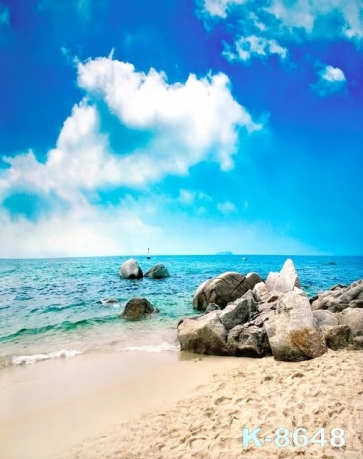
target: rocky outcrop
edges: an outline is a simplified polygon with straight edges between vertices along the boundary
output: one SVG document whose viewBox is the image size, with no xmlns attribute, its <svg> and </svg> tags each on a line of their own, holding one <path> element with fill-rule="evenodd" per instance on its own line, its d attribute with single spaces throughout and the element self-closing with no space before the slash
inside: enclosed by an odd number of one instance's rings
<svg viewBox="0 0 363 459">
<path fill-rule="evenodd" d="M 253 289 L 254 285 L 262 281 L 262 279 L 255 273 L 250 273 L 245 276 L 236 272 L 226 272 L 217 277 L 208 280 L 199 286 L 193 298 L 193 307 L 198 310 L 205 311 L 209 303 L 215 303 L 222 309 L 224 309 L 226 305 L 241 297 L 249 290 Z"/>
<path fill-rule="evenodd" d="M 166 267 L 162 264 L 156 264 L 155 266 L 151 268 L 145 273 L 144 277 L 148 277 L 152 279 L 160 279 L 165 278 L 170 276 L 169 272 Z"/>
<path fill-rule="evenodd" d="M 325 341 L 323 333 L 319 328 L 311 310 L 308 298 L 294 291 L 290 291 L 281 295 L 275 302 L 270 304 L 269 308 L 262 309 L 262 316 L 273 355 L 276 360 L 293 361 L 307 360 L 321 356 L 328 350 Z"/>
<path fill-rule="evenodd" d="M 227 340 L 229 348 L 234 349 L 234 354 L 239 357 L 263 357 L 267 355 L 271 355 L 271 349 L 266 331 L 261 320 L 259 321 L 252 321 L 242 325 L 238 325 L 231 330 L 228 335 Z"/>
<path fill-rule="evenodd" d="M 128 279 L 139 279 L 143 277 L 143 273 L 137 261 L 133 259 L 129 259 L 121 266 L 119 274 L 121 278 Z"/>
<path fill-rule="evenodd" d="M 313 310 L 325 309 L 334 312 L 340 312 L 348 308 L 363 308 L 363 279 L 361 279 L 348 286 L 338 284 L 334 286 L 329 290 L 315 296 L 310 299 L 311 306 Z"/>
<path fill-rule="evenodd" d="M 363 309 L 359 308 L 346 308 L 339 316 L 339 325 L 344 325 L 348 326 L 351 332 L 351 337 L 352 347 L 355 349 L 363 349 Z"/>
<path fill-rule="evenodd" d="M 185 318 L 178 326 L 178 338 L 182 351 L 188 351 L 200 354 L 213 355 L 234 355 L 234 349 L 229 349 L 227 342 L 227 330 L 220 320 L 220 311 L 213 311 L 195 319 Z"/>
<path fill-rule="evenodd" d="M 242 325 L 254 319 L 258 314 L 257 308 L 257 304 L 255 300 L 251 291 L 249 291 L 239 299 L 233 302 L 228 304 L 225 308 L 220 314 L 220 319 L 222 323 L 226 328 L 229 331 L 238 325 Z"/>
<path fill-rule="evenodd" d="M 291 259 L 287 259 L 279 273 L 271 272 L 268 276 L 266 282 L 266 286 L 269 291 L 276 291 L 285 293 L 291 291 L 296 287 L 300 287 L 301 286 L 299 277 L 298 276 L 293 263 Z"/>
<path fill-rule="evenodd" d="M 157 312 L 148 300 L 144 298 L 131 298 L 127 303 L 121 315 L 126 319 L 130 319 L 133 320 L 141 318 L 145 315 L 150 314 L 154 312 Z"/>
<path fill-rule="evenodd" d="M 287 259 L 279 273 L 270 273 L 265 283 L 257 273 L 251 273 L 246 276 L 233 272 L 228 272 L 205 282 L 197 289 L 193 299 L 193 307 L 206 312 L 204 315 L 186 319 L 178 323 L 178 337 L 182 349 L 197 353 L 259 357 L 272 354 L 276 360 L 298 361 L 316 358 L 326 353 L 328 347 L 334 350 L 343 349 L 363 349 L 363 280 L 357 281 L 348 286 L 339 284 L 309 300 L 306 294 L 300 287 L 300 281 L 292 261 Z"/>
</svg>

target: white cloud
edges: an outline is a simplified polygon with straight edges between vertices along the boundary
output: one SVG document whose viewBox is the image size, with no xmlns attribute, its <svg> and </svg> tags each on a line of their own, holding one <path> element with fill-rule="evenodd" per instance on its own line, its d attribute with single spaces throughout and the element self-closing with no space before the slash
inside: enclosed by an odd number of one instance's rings
<svg viewBox="0 0 363 459">
<path fill-rule="evenodd" d="M 205 0 L 202 2 L 203 6 L 202 7 L 204 12 L 208 13 L 211 16 L 215 16 L 223 18 L 227 18 L 227 10 L 230 5 L 239 4 L 243 4 L 247 0 Z"/>
<path fill-rule="evenodd" d="M 279 55 L 280 59 L 285 59 L 287 55 L 287 49 L 281 46 L 274 40 L 256 36 L 255 34 L 247 37 L 241 37 L 237 39 L 234 45 L 235 50 L 232 51 L 232 47 L 226 44 L 223 54 L 229 61 L 249 61 L 253 57 L 258 57 L 263 58 L 273 54 Z"/>
<path fill-rule="evenodd" d="M 217 162 L 223 171 L 233 167 L 233 156 L 240 150 L 239 142 L 242 137 L 262 128 L 232 96 L 228 79 L 224 74 L 210 75 L 199 79 L 191 74 L 185 83 L 168 84 L 165 74 L 151 69 L 149 73 L 137 72 L 133 65 L 113 60 L 111 55 L 107 58 L 101 58 L 78 64 L 78 83 L 86 91 L 83 100 L 74 106 L 70 115 L 65 121 L 54 148 L 48 152 L 45 162 L 39 161 L 32 150 L 12 157 L 2 157 L 9 167 L 0 171 L 0 202 L 17 193 L 25 192 L 51 201 L 52 210 L 42 213 L 35 223 L 22 218 L 11 218 L 6 210 L 0 208 L 2 235 L 0 256 L 10 256 L 8 250 L 14 250 L 13 255 L 46 256 L 129 252 L 129 244 L 123 251 L 118 241 L 124 234 L 153 231 L 133 212 L 121 215 L 126 203 L 104 212 L 90 203 L 97 201 L 98 191 L 112 188 L 127 187 L 138 189 L 157 182 L 170 175 L 186 175 L 192 166 L 204 161 Z M 115 130 L 115 119 L 121 132 L 147 133 L 149 142 L 133 142 L 130 147 L 126 138 L 121 137 L 122 151 L 111 141 Z M 205 199 L 198 192 L 194 199 Z M 188 199 L 186 192 L 180 198 Z M 53 204 L 58 200 L 62 204 Z"/>
<path fill-rule="evenodd" d="M 231 202 L 227 201 L 225 202 L 221 202 L 217 204 L 217 208 L 220 212 L 224 214 L 228 214 L 236 212 L 237 210 L 236 205 Z"/>
<path fill-rule="evenodd" d="M 239 60 L 245 62 L 254 57 L 264 57 L 274 53 L 282 58 L 286 57 L 288 44 L 295 44 L 305 40 L 341 38 L 354 41 L 358 46 L 363 37 L 363 23 L 362 4 L 361 0 L 296 0 L 292 1 L 280 0 L 263 0 L 257 4 L 252 0 L 204 0 L 200 9 L 205 23 L 209 25 L 209 19 L 220 20 L 228 21 L 229 28 L 234 34 L 233 43 L 226 44 L 223 53 L 226 58 L 231 61 Z"/>
<path fill-rule="evenodd" d="M 232 157 L 236 153 L 241 129 L 247 134 L 262 128 L 260 124 L 255 123 L 245 108 L 235 101 L 230 92 L 228 79 L 223 73 L 199 79 L 191 74 L 186 82 L 169 85 L 164 74 L 152 70 L 147 74 L 135 71 L 132 65 L 106 58 L 101 58 L 79 65 L 79 85 L 88 92 L 83 101 L 73 107 L 72 114 L 64 123 L 55 148 L 49 151 L 46 163 L 40 163 L 32 152 L 5 159 L 11 167 L 0 174 L 0 197 L 14 189 L 19 189 L 44 193 L 55 192 L 63 199 L 70 201 L 82 199 L 82 192 L 118 186 L 142 187 L 146 184 L 155 182 L 170 174 L 185 175 L 192 166 L 200 162 L 210 160 L 218 162 L 225 171 L 233 166 Z M 90 102 L 90 96 L 106 103 L 110 112 L 117 116 L 121 125 L 143 132 L 153 133 L 147 146 L 137 145 L 121 154 L 111 148 L 108 132 L 103 133 L 100 127 L 102 120 L 96 102 Z"/>
<path fill-rule="evenodd" d="M 161 229 L 155 226 L 145 224 L 138 212 L 132 211 L 124 203 L 104 208 L 91 205 L 87 203 L 80 203 L 69 209 L 63 210 L 55 210 L 49 215 L 43 215 L 38 221 L 30 221 L 25 218 L 12 219 L 4 212 L 0 213 L 1 239 L 1 257 L 18 258 L 72 256 L 102 256 L 126 253 L 131 254 L 136 253 L 142 253 L 146 241 L 151 241 L 159 236 Z"/>
<path fill-rule="evenodd" d="M 322 69 L 318 73 L 320 78 L 318 82 L 312 85 L 311 84 L 312 89 L 322 96 L 326 96 L 333 93 L 341 91 L 345 87 L 346 83 L 346 79 L 344 74 L 342 70 L 338 68 L 334 68 L 332 65 L 327 65 Z"/>
</svg>

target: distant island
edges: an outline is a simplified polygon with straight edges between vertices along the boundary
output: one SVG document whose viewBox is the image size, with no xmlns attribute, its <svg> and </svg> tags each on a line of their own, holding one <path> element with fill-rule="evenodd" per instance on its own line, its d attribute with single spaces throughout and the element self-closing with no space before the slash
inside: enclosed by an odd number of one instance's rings
<svg viewBox="0 0 363 459">
<path fill-rule="evenodd" d="M 234 254 L 230 251 L 220 251 L 222 252 L 217 252 L 216 255 L 230 255 Z"/>
</svg>

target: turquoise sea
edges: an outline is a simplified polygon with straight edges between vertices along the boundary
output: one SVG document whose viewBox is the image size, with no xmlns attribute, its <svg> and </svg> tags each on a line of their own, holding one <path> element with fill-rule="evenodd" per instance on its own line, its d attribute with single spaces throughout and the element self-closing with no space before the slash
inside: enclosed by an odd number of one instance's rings
<svg viewBox="0 0 363 459">
<path fill-rule="evenodd" d="M 118 257 L 0 260 L 0 368 L 13 365 L 33 363 L 51 358 L 72 357 L 84 352 L 115 352 L 140 350 L 154 352 L 179 350 L 176 335 L 176 325 L 180 318 L 195 314 L 190 303 L 196 288 L 205 280 L 227 271 L 235 271 L 245 274 L 254 270 L 265 279 L 270 271 L 279 271 L 287 258 L 292 258 L 301 280 L 302 288 L 310 295 L 329 288 L 336 283 L 348 284 L 363 277 L 363 257 L 279 256 L 215 255 L 202 256 L 153 256 L 149 261 L 145 256 L 135 257 L 144 272 L 157 263 L 163 263 L 171 274 L 170 278 L 155 280 L 144 278 L 140 280 L 123 280 L 118 275 L 120 265 L 130 257 Z M 120 317 L 124 306 L 131 297 L 145 297 L 156 307 L 160 309 L 160 313 L 132 323 Z M 115 298 L 119 303 L 112 305 L 102 304 L 104 298 Z"/>
</svg>

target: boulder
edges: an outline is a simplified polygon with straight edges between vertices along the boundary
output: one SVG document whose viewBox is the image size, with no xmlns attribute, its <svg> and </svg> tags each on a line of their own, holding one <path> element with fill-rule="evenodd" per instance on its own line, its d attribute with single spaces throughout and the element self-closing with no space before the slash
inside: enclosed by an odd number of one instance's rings
<svg viewBox="0 0 363 459">
<path fill-rule="evenodd" d="M 207 309 L 206 307 L 205 314 L 207 314 L 208 313 L 216 310 L 220 310 L 220 308 L 217 304 L 213 303 L 209 303 L 211 304 L 208 304 Z"/>
<path fill-rule="evenodd" d="M 249 291 L 242 296 L 242 297 L 227 305 L 224 310 L 220 314 L 220 319 L 222 323 L 228 331 L 239 325 L 242 325 L 252 320 L 256 317 L 257 313 L 257 304 L 251 291 Z"/>
<path fill-rule="evenodd" d="M 351 283 L 353 284 L 346 286 L 339 284 L 335 285 L 328 290 L 317 295 L 310 299 L 312 309 L 317 310 L 326 309 L 332 312 L 340 312 L 349 307 L 352 308 L 359 308 L 363 307 L 363 279 Z"/>
<path fill-rule="evenodd" d="M 165 278 L 170 276 L 170 275 L 166 267 L 162 264 L 157 264 L 151 268 L 145 273 L 144 277 L 148 277 L 154 279 L 160 279 Z"/>
<path fill-rule="evenodd" d="M 334 314 L 333 312 L 326 310 L 316 310 L 312 312 L 317 322 L 319 327 L 326 326 L 337 326 L 339 317 L 338 314 Z"/>
<path fill-rule="evenodd" d="M 187 351 L 200 354 L 215 355 L 234 355 L 234 349 L 230 349 L 227 344 L 227 330 L 219 319 L 220 311 L 213 311 L 208 314 L 205 314 L 196 319 L 185 318 L 177 327 L 178 337 L 182 351 Z"/>
<path fill-rule="evenodd" d="M 280 272 L 278 273 L 271 272 L 268 276 L 266 282 L 266 286 L 269 291 L 276 290 L 283 293 L 291 291 L 296 287 L 301 287 L 300 280 L 295 269 L 292 259 L 287 259 L 284 264 Z"/>
<path fill-rule="evenodd" d="M 273 355 L 276 360 L 293 361 L 298 361 L 310 359 L 318 357 L 324 354 L 327 350 L 323 333 L 319 328 L 311 310 L 309 300 L 300 294 L 292 291 L 290 291 L 280 296 L 272 305 L 270 309 L 265 309 L 261 314 L 269 340 Z"/>
<path fill-rule="evenodd" d="M 354 349 L 363 349 L 363 310 L 356 308 L 347 308 L 340 314 L 339 321 L 339 325 L 347 325 L 350 329 L 352 336 L 352 343 Z"/>
<path fill-rule="evenodd" d="M 328 325 L 324 325 L 321 327 L 328 347 L 335 351 L 341 349 L 347 348 L 351 342 L 351 332 L 350 328 L 346 325 L 333 325 L 335 326 Z"/>
<path fill-rule="evenodd" d="M 263 281 L 256 284 L 253 289 L 253 293 L 254 297 L 257 302 L 268 302 L 270 295 L 266 285 Z"/>
<path fill-rule="evenodd" d="M 215 303 L 222 309 L 224 309 L 226 305 L 243 296 L 248 290 L 253 289 L 254 285 L 262 281 L 262 279 L 255 273 L 250 273 L 246 276 L 235 272 L 227 272 L 206 281 L 198 287 L 193 299 L 193 306 L 195 309 L 204 311 L 210 303 Z"/>
<path fill-rule="evenodd" d="M 147 299 L 143 298 L 131 298 L 127 303 L 121 315 L 125 318 L 133 320 L 138 319 L 142 317 L 147 314 L 152 314 L 150 313 L 156 312 L 151 304 Z"/>
<path fill-rule="evenodd" d="M 235 350 L 235 355 L 239 357 L 263 357 L 267 355 L 271 355 L 271 349 L 265 328 L 262 323 L 259 325 L 254 321 L 252 321 L 243 325 L 238 325 L 231 330 L 228 335 L 227 342 L 230 348 Z"/>
<path fill-rule="evenodd" d="M 133 259 L 129 259 L 121 266 L 120 271 L 119 273 L 120 277 L 127 279 L 139 279 L 143 277 L 143 273 L 137 261 Z"/>
</svg>

